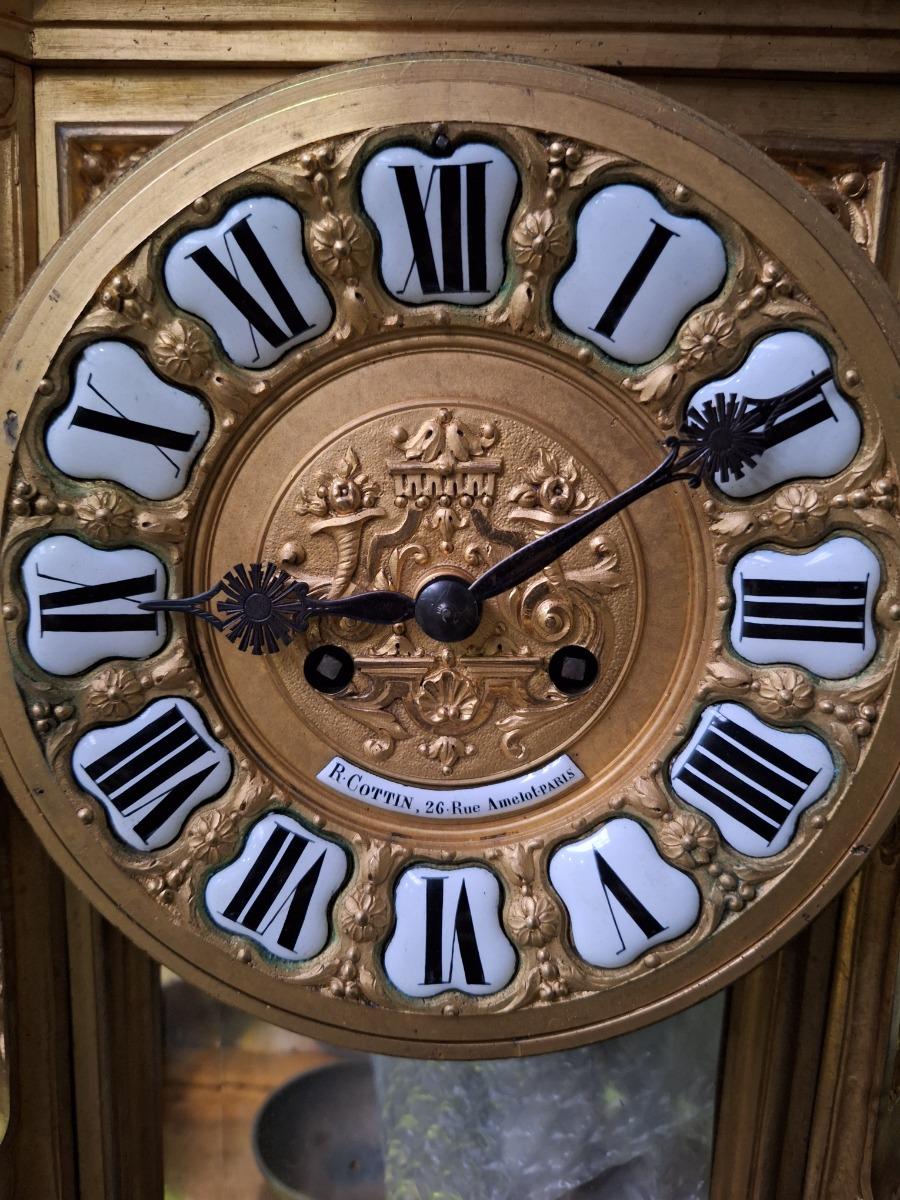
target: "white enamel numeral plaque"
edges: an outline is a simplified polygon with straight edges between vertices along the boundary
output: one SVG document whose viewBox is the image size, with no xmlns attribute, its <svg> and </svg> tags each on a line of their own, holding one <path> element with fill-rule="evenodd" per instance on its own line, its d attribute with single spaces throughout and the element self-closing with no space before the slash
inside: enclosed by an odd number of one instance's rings
<svg viewBox="0 0 900 1200">
<path fill-rule="evenodd" d="M 397 883 L 395 896 L 396 926 L 385 950 L 384 963 L 387 976 L 399 990 L 411 996 L 429 997 L 451 989 L 475 995 L 489 994 L 500 990 L 513 978 L 517 956 L 500 923 L 500 886 L 495 874 L 483 867 L 438 868 L 418 864 L 403 871 Z"/>
<path fill-rule="evenodd" d="M 47 452 L 55 465 L 70 477 L 82 479 L 108 479 L 127 486 L 140 495 L 153 500 L 170 499 L 184 489 L 191 466 L 209 437 L 211 421 L 207 406 L 195 396 L 160 379 L 134 349 L 122 341 L 104 340 L 89 345 L 78 359 L 68 403 L 50 424 L 46 437 Z"/>
<path fill-rule="evenodd" d="M 294 819 L 280 813 L 266 815 L 254 824 L 242 852 L 235 860 L 212 875 L 205 889 L 206 906 L 213 921 L 225 930 L 253 939 L 276 957 L 293 961 L 309 959 L 322 951 L 329 937 L 329 918 L 332 901 L 348 873 L 347 853 L 333 842 L 311 832 Z"/>
<path fill-rule="evenodd" d="M 591 965 L 609 968 L 626 965 L 653 946 L 681 936 L 697 922 L 700 909 L 700 894 L 692 879 L 662 858 L 649 835 L 637 821 L 624 817 L 608 820 L 591 834 L 556 850 L 550 858 L 549 877 L 569 913 L 572 940 L 579 955 Z"/>
<path fill-rule="evenodd" d="M 222 792 L 231 778 L 232 766 L 230 753 L 212 737 L 198 708 L 181 697 L 160 699 L 126 722 L 93 730 L 78 740 L 72 755 L 73 772 L 79 785 L 103 804 L 115 834 L 135 850 L 157 849 L 174 841 L 191 811 Z"/>
<path fill-rule="evenodd" d="M 132 548 L 105 551 L 96 549 L 68 535 L 46 538 L 28 551 L 20 570 L 29 610 L 26 639 L 29 652 L 37 664 L 52 675 L 73 675 L 109 658 L 148 658 L 158 651 L 166 640 L 166 619 L 163 613 L 142 611 L 140 602 L 164 598 L 167 572 L 159 559 L 148 551 Z"/>
<path fill-rule="evenodd" d="M 825 742 L 811 733 L 779 729 L 763 721 L 741 706 L 725 702 L 705 708 L 693 735 L 671 765 L 671 782 L 677 795 L 705 813 L 715 822 L 725 840 L 740 852 L 756 857 L 768 857 L 785 848 L 793 837 L 799 814 L 827 792 L 835 773 L 834 763 Z"/>
<path fill-rule="evenodd" d="M 864 669 L 877 649 L 872 610 L 882 575 L 878 558 L 865 544 L 855 537 L 837 537 L 804 554 L 787 554 L 768 547 L 745 554 L 734 567 L 735 614 L 730 633 L 734 647 L 746 660 L 761 664 L 784 662 L 798 664 L 826 678 L 846 678 Z"/>
<path fill-rule="evenodd" d="M 700 218 L 674 216 L 647 189 L 629 184 L 616 184 L 596 192 L 581 209 L 577 221 L 575 259 L 559 280 L 553 294 L 553 306 L 560 321 L 569 329 L 594 343 L 614 359 L 631 364 L 648 363 L 665 349 L 681 321 L 692 309 L 719 290 L 728 266 L 722 238 Z"/>
<path fill-rule="evenodd" d="M 846 468 L 859 447 L 861 432 L 859 417 L 837 389 L 829 357 L 822 345 L 809 334 L 799 331 L 785 331 L 762 338 L 753 348 L 741 367 L 732 375 L 711 381 L 694 392 L 684 415 L 689 422 L 693 413 L 699 415 L 709 406 L 716 406 L 718 396 L 743 398 L 749 402 L 756 401 L 761 426 L 773 401 L 784 401 L 783 407 L 765 435 L 766 446 L 754 466 L 716 477 L 717 486 L 731 498 L 751 497 L 785 481 L 803 476 L 824 478 Z"/>
<path fill-rule="evenodd" d="M 164 274 L 166 285 L 174 302 L 186 311 L 204 318 L 215 330 L 227 355 L 240 366 L 263 369 L 278 360 L 291 348 L 324 333 L 332 321 L 332 308 L 326 292 L 307 264 L 303 251 L 303 222 L 300 213 L 286 201 L 268 196 L 255 196 L 233 205 L 215 225 L 189 233 L 174 243 L 166 255 Z"/>
<path fill-rule="evenodd" d="M 447 155 L 433 156 L 407 146 L 393 146 L 375 153 L 362 172 L 361 192 L 364 208 L 376 226 L 381 244 L 380 270 L 387 290 L 400 301 L 414 305 L 441 300 L 470 305 L 483 304 L 497 293 L 505 273 L 503 239 L 518 184 L 518 171 L 508 155 L 497 147 L 486 143 L 467 143 Z"/>
</svg>

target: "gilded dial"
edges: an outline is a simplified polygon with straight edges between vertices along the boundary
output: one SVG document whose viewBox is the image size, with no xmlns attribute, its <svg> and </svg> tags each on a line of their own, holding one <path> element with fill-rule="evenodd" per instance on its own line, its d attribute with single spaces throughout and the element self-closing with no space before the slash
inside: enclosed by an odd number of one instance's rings
<svg viewBox="0 0 900 1200">
<path fill-rule="evenodd" d="M 285 85 L 200 125 L 136 174 L 79 226 L 37 279 L 3 342 L 19 426 L 8 484 L 2 543 L 10 724 L 5 770 L 22 805 L 90 895 L 179 968 L 291 1024 L 405 1053 L 467 1055 L 548 1049 L 645 1021 L 721 983 L 815 909 L 850 869 L 852 847 L 885 826 L 896 752 L 877 752 L 897 658 L 896 359 L 875 278 L 848 279 L 848 246 L 754 150 L 680 112 L 663 125 L 641 93 L 604 79 L 534 64 L 451 58 L 366 68 L 335 92 L 325 78 Z M 586 125 L 556 89 L 576 79 L 595 118 Z M 301 135 L 288 115 L 301 92 L 321 119 Z M 45 299 L 56 308 L 41 331 L 33 319 Z M 435 69 L 455 88 L 429 91 Z"/>
</svg>

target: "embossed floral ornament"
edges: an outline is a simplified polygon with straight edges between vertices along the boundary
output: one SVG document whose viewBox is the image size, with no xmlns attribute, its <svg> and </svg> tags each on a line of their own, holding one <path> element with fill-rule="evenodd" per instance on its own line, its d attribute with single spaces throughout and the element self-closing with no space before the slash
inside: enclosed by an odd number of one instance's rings
<svg viewBox="0 0 900 1200">
<path fill-rule="evenodd" d="M 142 694 L 142 689 L 138 680 L 127 671 L 110 669 L 101 673 L 91 684 L 87 698 L 87 705 L 91 713 L 106 719 L 114 719 L 126 716 L 132 711 Z"/>
<path fill-rule="evenodd" d="M 198 329 L 179 320 L 172 323 L 159 332 L 153 344 L 152 353 L 155 360 L 169 375 L 181 380 L 199 380 L 211 367 L 211 359 L 206 338 Z"/>
<path fill-rule="evenodd" d="M 113 490 L 104 490 L 77 503 L 75 507 L 75 514 L 89 535 L 103 541 L 125 536 L 132 530 L 133 514 L 131 506 Z"/>
<path fill-rule="evenodd" d="M 383 894 L 379 895 L 369 889 L 360 893 L 347 895 L 340 917 L 340 926 L 342 931 L 356 941 L 370 941 L 377 937 L 383 926 L 387 913 L 387 904 Z"/>
<path fill-rule="evenodd" d="M 517 898 L 510 907 L 508 918 L 509 927 L 516 941 L 523 946 L 543 946 L 558 933 L 558 918 L 555 908 L 545 896 L 538 896 L 528 893 Z"/>
<path fill-rule="evenodd" d="M 330 213 L 311 228 L 311 243 L 313 255 L 317 264 L 329 275 L 347 279 L 357 274 L 360 263 L 360 231 L 356 220 L 348 215 L 343 217 Z"/>
<path fill-rule="evenodd" d="M 542 509 L 552 516 L 564 516 L 585 505 L 587 498 L 579 485 L 579 475 L 572 458 L 563 464 L 557 455 L 541 447 L 538 452 L 537 463 L 525 471 L 525 482 L 513 487 L 508 497 L 511 502 L 527 509 Z"/>
<path fill-rule="evenodd" d="M 539 267 L 545 257 L 561 258 L 565 252 L 565 235 L 562 227 L 554 222 L 553 213 L 549 210 L 528 213 L 513 231 L 514 255 L 518 263 L 529 268 Z"/>
<path fill-rule="evenodd" d="M 784 528 L 792 524 L 801 526 L 813 525 L 826 514 L 828 507 L 827 501 L 814 489 L 806 485 L 791 485 L 778 492 L 774 498 L 772 510 L 768 514 L 769 519 L 777 528 Z"/>
<path fill-rule="evenodd" d="M 448 668 L 426 677 L 416 695 L 416 705 L 423 718 L 431 725 L 440 725 L 446 723 L 465 723 L 471 721 L 478 709 L 479 695 L 474 685 L 468 678 Z"/>
<path fill-rule="evenodd" d="M 232 841 L 236 833 L 236 822 L 235 815 L 231 813 L 226 814 L 216 811 L 194 820 L 188 834 L 188 844 L 191 856 L 197 862 L 212 862 L 217 860 L 221 851 Z"/>
<path fill-rule="evenodd" d="M 704 818 L 690 813 L 679 813 L 664 821 L 658 835 L 662 850 L 672 861 L 687 865 L 701 865 L 710 862 L 716 851 L 717 839 L 712 824 Z"/>
<path fill-rule="evenodd" d="M 295 511 L 300 515 L 310 514 L 322 518 L 330 516 L 347 516 L 375 506 L 381 491 L 380 485 L 361 470 L 359 457 L 351 446 L 343 454 L 334 472 L 320 471 L 315 475 L 315 489 L 311 495 L 305 486 L 300 489 L 300 499 L 295 506 Z"/>
<path fill-rule="evenodd" d="M 694 366 L 722 349 L 736 345 L 737 333 L 733 319 L 724 314 L 707 311 L 695 314 L 687 323 L 679 339 L 679 345 L 684 355 L 684 364 Z"/>
<path fill-rule="evenodd" d="M 811 683 L 801 672 L 791 668 L 771 670 L 761 676 L 755 687 L 759 700 L 759 705 L 767 714 L 786 717 L 795 717 L 807 712 L 812 708 L 814 701 L 814 690 Z"/>
</svg>

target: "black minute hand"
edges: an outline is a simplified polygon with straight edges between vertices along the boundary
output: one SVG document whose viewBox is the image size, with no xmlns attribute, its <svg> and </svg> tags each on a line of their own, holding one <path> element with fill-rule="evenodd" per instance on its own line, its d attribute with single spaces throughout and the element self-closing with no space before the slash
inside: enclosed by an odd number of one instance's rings
<svg viewBox="0 0 900 1200">
<path fill-rule="evenodd" d="M 634 485 L 504 558 L 481 575 L 469 587 L 470 594 L 479 605 L 527 580 L 641 497 L 671 483 L 683 481 L 696 488 L 703 479 L 729 479 L 729 472 L 739 479 L 746 467 L 753 467 L 774 439 L 773 426 L 778 417 L 814 396 L 831 373 L 827 370 L 769 402 L 719 393 L 701 411 L 690 416 L 679 437 L 669 437 L 664 444 L 669 451 L 664 461 Z"/>
<path fill-rule="evenodd" d="M 483 573 L 470 586 L 469 591 L 481 603 L 506 591 L 525 581 L 565 553 L 592 532 L 640 498 L 678 479 L 692 482 L 697 476 L 679 472 L 677 462 L 680 444 L 676 439 L 669 439 L 675 442 L 664 461 L 640 481 L 620 493 L 509 555 Z"/>
</svg>

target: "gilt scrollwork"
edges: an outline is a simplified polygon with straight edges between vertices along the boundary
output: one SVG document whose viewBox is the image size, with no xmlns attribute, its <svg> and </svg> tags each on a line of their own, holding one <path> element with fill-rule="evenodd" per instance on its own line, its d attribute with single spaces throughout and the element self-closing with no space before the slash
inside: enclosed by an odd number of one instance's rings
<svg viewBox="0 0 900 1200">
<path fill-rule="evenodd" d="M 441 407 L 411 424 L 364 430 L 302 471 L 293 497 L 289 544 L 315 548 L 319 574 L 312 573 L 313 592 L 336 597 L 371 588 L 404 589 L 411 594 L 437 568 L 471 576 L 483 564 L 593 506 L 601 491 L 572 454 L 557 446 L 536 445 L 534 434 L 496 420 Z M 530 581 L 493 601 L 476 636 L 454 647 L 435 645 L 413 623 L 399 624 L 387 632 L 357 623 L 325 619 L 308 636 L 352 645 L 357 669 L 350 689 L 326 701 L 365 729 L 363 752 L 376 763 L 394 758 L 402 745 L 404 760 L 427 778 L 451 777 L 484 752 L 479 732 L 490 728 L 503 754 L 513 762 L 525 759 L 534 734 L 579 705 L 579 698 L 559 694 L 546 675 L 546 659 L 557 646 L 571 640 L 600 652 L 620 635 L 603 598 L 629 586 L 615 535 L 604 532 L 570 562 L 554 563 Z M 533 444 L 512 470 L 504 460 L 503 444 L 506 436 Z M 309 579 L 313 559 L 306 557 L 301 571 Z M 330 540 L 330 553 L 324 554 L 323 534 Z"/>
</svg>

